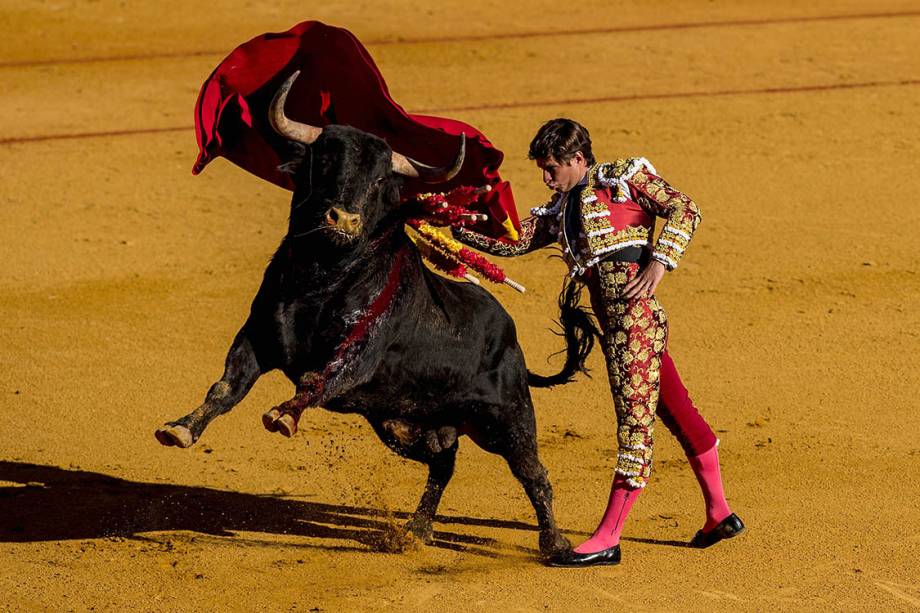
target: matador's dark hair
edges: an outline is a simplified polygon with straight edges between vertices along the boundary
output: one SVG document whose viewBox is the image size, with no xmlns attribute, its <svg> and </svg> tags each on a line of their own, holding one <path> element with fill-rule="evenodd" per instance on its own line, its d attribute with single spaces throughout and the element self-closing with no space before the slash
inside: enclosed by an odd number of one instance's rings
<svg viewBox="0 0 920 613">
<path fill-rule="evenodd" d="M 529 158 L 533 160 L 552 157 L 559 162 L 565 163 L 569 161 L 576 152 L 581 151 L 589 165 L 595 164 L 589 132 L 585 127 L 573 120 L 565 118 L 556 118 L 545 123 L 539 130 L 531 142 L 529 150 Z"/>
</svg>

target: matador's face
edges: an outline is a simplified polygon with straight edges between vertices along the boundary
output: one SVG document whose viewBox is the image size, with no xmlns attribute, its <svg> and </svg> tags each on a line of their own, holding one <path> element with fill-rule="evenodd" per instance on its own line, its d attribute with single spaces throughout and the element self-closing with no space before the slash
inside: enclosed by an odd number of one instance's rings
<svg viewBox="0 0 920 613">
<path fill-rule="evenodd" d="M 589 166 L 582 152 L 578 151 L 568 161 L 562 162 L 551 156 L 546 158 L 538 158 L 535 162 L 542 171 L 543 181 L 549 189 L 559 192 L 568 192 L 578 184 L 585 176 Z"/>
</svg>

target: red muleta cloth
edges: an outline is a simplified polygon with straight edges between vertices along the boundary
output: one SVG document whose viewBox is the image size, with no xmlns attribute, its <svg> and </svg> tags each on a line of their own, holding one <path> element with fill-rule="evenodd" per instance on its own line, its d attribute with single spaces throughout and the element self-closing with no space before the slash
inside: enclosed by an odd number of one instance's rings
<svg viewBox="0 0 920 613">
<path fill-rule="evenodd" d="M 434 190 L 447 192 L 454 187 L 492 185 L 492 191 L 482 196 L 472 208 L 488 214 L 488 221 L 469 225 L 473 230 L 501 240 L 517 241 L 520 226 L 510 185 L 501 180 L 498 170 L 504 155 L 480 132 L 464 122 L 443 118 L 409 114 L 390 97 L 385 81 L 365 48 L 348 30 L 306 20 L 286 32 L 263 34 L 236 48 L 218 66 L 202 86 L 195 110 L 196 132 L 200 153 L 192 172 L 197 175 L 212 160 L 220 155 L 255 175 L 292 191 L 291 177 L 277 169 L 290 155 L 286 140 L 274 132 L 268 121 L 268 108 L 277 89 L 296 69 L 301 71 L 286 101 L 286 115 L 295 120 L 317 126 L 347 124 L 385 139 L 393 149 L 429 165 L 450 165 L 458 152 L 460 133 L 467 135 L 466 157 L 460 173 L 446 184 L 427 185 L 416 179 L 407 179 L 401 195 L 406 199 Z"/>
</svg>

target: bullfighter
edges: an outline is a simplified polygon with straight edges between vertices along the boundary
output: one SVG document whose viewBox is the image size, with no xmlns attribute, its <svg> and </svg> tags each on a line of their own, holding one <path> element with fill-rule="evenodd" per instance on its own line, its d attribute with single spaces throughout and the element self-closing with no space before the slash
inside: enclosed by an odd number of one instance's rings
<svg viewBox="0 0 920 613">
<path fill-rule="evenodd" d="M 546 206 L 532 209 L 532 216 L 523 221 L 518 242 L 490 238 L 463 227 L 453 231 L 459 241 L 498 256 L 516 256 L 559 242 L 572 278 L 587 285 L 600 331 L 617 421 L 618 456 L 608 505 L 593 535 L 573 550 L 549 559 L 554 566 L 588 566 L 620 563 L 619 539 L 627 514 L 649 479 L 652 461 L 653 427 L 656 413 L 680 442 L 701 487 L 706 507 L 706 520 L 689 545 L 704 548 L 741 533 L 745 526 L 726 501 L 721 478 L 716 436 L 691 401 L 667 349 L 668 331 L 667 316 L 653 293 L 667 271 L 675 270 L 701 220 L 699 208 L 692 200 L 659 177 L 651 163 L 643 157 L 598 164 L 595 160 L 588 130 L 573 120 L 561 118 L 544 123 L 530 144 L 529 156 L 541 170 L 543 182 L 555 193 Z M 666 219 L 658 240 L 653 242 L 656 216 Z"/>
</svg>

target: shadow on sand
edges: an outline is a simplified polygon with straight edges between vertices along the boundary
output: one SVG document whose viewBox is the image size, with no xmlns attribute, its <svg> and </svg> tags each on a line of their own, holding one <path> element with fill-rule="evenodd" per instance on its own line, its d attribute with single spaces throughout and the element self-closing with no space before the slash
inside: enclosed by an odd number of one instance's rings
<svg viewBox="0 0 920 613">
<path fill-rule="evenodd" d="M 411 514 L 403 512 L 388 513 L 383 510 L 291 500 L 268 495 L 255 495 L 200 487 L 134 482 L 98 473 L 25 463 L 0 461 L 0 480 L 20 485 L 0 487 L 0 542 L 28 542 L 115 537 L 135 538 L 142 533 L 157 531 L 190 531 L 217 536 L 231 537 L 240 531 L 349 541 L 365 546 L 348 549 L 376 552 L 399 551 L 402 537 L 402 524 Z M 494 539 L 435 530 L 433 546 L 491 557 L 503 557 L 512 552 L 536 557 L 536 550 L 502 543 Z M 536 531 L 536 526 L 517 521 L 437 516 L 437 523 Z M 340 545 L 328 549 L 344 549 Z"/>
</svg>

